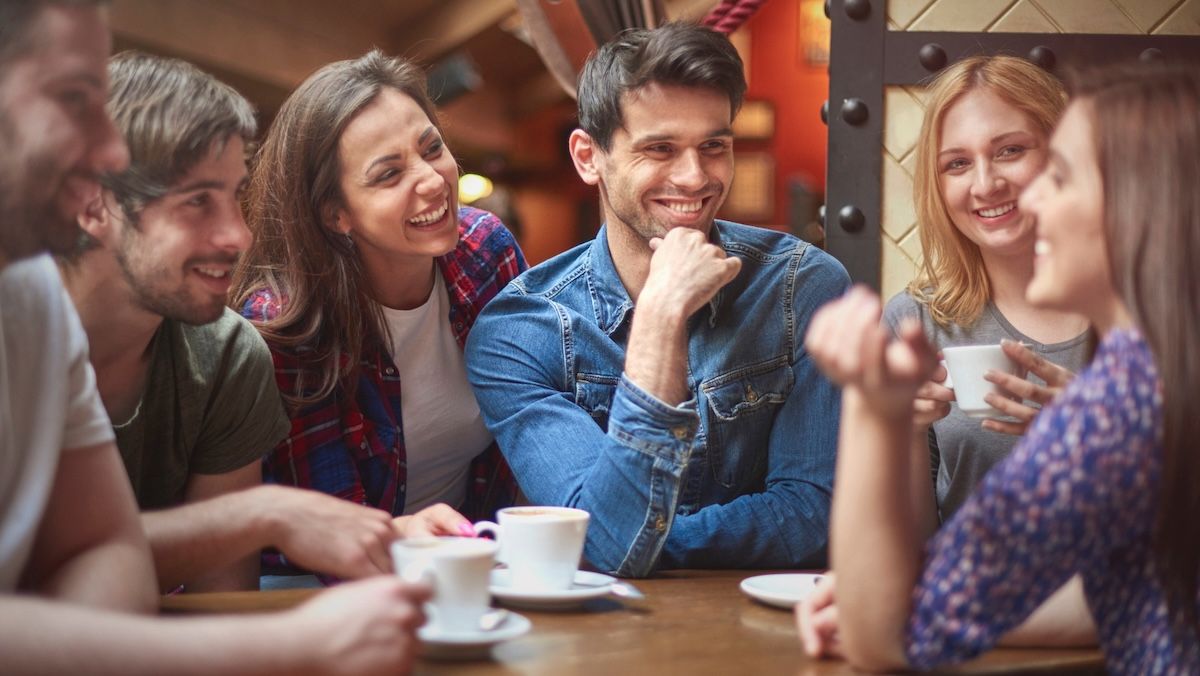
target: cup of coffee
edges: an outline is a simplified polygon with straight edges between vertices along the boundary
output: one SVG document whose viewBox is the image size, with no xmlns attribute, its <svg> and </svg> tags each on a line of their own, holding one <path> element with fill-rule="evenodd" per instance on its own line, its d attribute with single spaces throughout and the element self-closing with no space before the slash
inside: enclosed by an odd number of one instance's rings
<svg viewBox="0 0 1200 676">
<path fill-rule="evenodd" d="M 999 387 L 983 378 L 988 369 L 1008 373 L 1018 377 L 1025 377 L 1024 369 L 1006 355 L 1000 345 L 979 345 L 973 346 L 945 347 L 942 351 L 949 377 L 946 385 L 954 390 L 959 409 L 968 416 L 973 418 L 1006 417 L 1004 413 L 990 406 L 983 397 L 991 391 L 1001 396 L 1010 396 Z"/>
<path fill-rule="evenodd" d="M 490 608 L 489 580 L 498 549 L 497 543 L 483 539 L 456 537 L 425 537 L 395 541 L 391 545 L 391 553 L 396 573 L 407 581 L 423 581 L 432 585 L 433 595 L 426 607 L 429 627 L 444 633 L 479 632 L 481 616 Z"/>
<path fill-rule="evenodd" d="M 570 589 L 580 562 L 590 513 L 580 509 L 561 507 L 527 506 L 502 509 L 497 514 L 498 523 L 484 521 L 474 524 L 477 534 L 492 534 L 500 544 L 498 560 L 508 565 L 512 588 L 536 591 L 556 591 Z"/>
</svg>

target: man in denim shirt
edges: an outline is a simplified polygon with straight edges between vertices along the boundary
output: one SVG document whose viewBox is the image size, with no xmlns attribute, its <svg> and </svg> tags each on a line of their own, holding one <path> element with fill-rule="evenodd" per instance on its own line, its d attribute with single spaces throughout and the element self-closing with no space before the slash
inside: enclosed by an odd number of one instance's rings
<svg viewBox="0 0 1200 676">
<path fill-rule="evenodd" d="M 726 38 L 703 27 L 674 24 L 627 33 L 599 49 L 584 67 L 578 91 L 580 125 L 568 142 L 577 171 L 586 183 L 598 186 L 606 221 L 596 238 L 536 267 L 512 282 L 482 313 L 467 345 L 467 369 L 486 420 L 532 503 L 579 507 L 592 513 L 584 555 L 598 568 L 625 576 L 646 576 L 657 568 L 817 567 L 824 564 L 840 398 L 803 350 L 802 339 L 813 311 L 849 286 L 845 269 L 821 250 L 786 234 L 713 220 L 733 179 L 732 122 L 746 89 L 741 60 Z"/>
</svg>

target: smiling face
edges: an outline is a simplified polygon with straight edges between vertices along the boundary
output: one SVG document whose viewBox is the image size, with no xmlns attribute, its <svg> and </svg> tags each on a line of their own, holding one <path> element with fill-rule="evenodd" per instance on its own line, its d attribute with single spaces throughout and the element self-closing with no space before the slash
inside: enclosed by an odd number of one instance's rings
<svg viewBox="0 0 1200 676">
<path fill-rule="evenodd" d="M 207 156 L 171 187 L 164 196 L 150 203 L 138 212 L 136 225 L 125 222 L 120 215 L 116 257 L 136 303 L 153 314 L 195 325 L 216 321 L 222 314 L 231 281 L 231 272 L 239 256 L 250 244 L 251 236 L 243 217 L 239 199 L 247 181 L 243 140 L 235 135 L 222 144 L 215 143 Z"/>
<path fill-rule="evenodd" d="M 76 245 L 79 235 L 76 217 L 97 191 L 100 173 L 120 171 L 128 164 L 128 151 L 104 109 L 108 83 L 106 64 L 110 41 L 103 12 L 95 7 L 50 5 L 43 9 L 31 28 L 37 33 L 28 52 L 7 63 L 0 75 L 0 147 L 5 148 L 0 159 L 0 258 L 15 259 L 46 250 L 61 253 Z"/>
<path fill-rule="evenodd" d="M 984 256 L 1020 254 L 1031 250 L 1034 238 L 1032 219 L 1017 210 L 1017 200 L 1022 190 L 1031 183 L 1045 163 L 1045 137 L 1029 117 L 988 89 L 977 88 L 966 93 L 947 110 L 943 118 L 937 160 L 937 172 L 940 190 L 950 219 L 961 233 L 979 247 Z"/>
<path fill-rule="evenodd" d="M 1092 123 L 1085 104 L 1072 103 L 1050 142 L 1050 158 L 1047 167 L 1021 196 L 1020 207 L 1036 220 L 1035 273 L 1026 291 L 1026 299 L 1038 306 L 1080 313 L 1097 325 L 1105 323 L 1118 299 L 1109 277 L 1109 264 L 1103 214 L 1103 184 L 1092 134 Z"/>
<path fill-rule="evenodd" d="M 571 147 L 580 175 L 588 184 L 599 184 L 609 227 L 628 230 L 644 240 L 662 236 L 672 228 L 683 227 L 709 232 L 717 211 L 726 198 L 734 174 L 730 102 L 727 96 L 714 90 L 654 83 L 623 96 L 623 126 L 613 134 L 610 150 L 606 152 L 585 141 L 587 157 L 580 157 L 580 131 L 576 131 Z"/>
<path fill-rule="evenodd" d="M 357 250 L 370 268 L 387 269 L 388 263 L 410 259 L 426 260 L 449 253 L 458 243 L 457 210 L 457 167 L 454 157 L 445 146 L 437 129 L 415 101 L 397 90 L 385 87 L 374 100 L 360 111 L 347 126 L 339 142 L 340 189 L 344 203 L 337 213 L 332 227 L 339 233 L 350 234 Z"/>
</svg>

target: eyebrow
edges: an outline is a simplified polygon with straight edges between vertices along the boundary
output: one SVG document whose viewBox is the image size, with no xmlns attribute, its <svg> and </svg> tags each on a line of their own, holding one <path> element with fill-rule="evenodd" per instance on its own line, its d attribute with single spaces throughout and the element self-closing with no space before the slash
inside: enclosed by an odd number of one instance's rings
<svg viewBox="0 0 1200 676">
<path fill-rule="evenodd" d="M 182 194 L 204 190 L 223 190 L 226 186 L 225 182 L 217 180 L 199 180 L 168 190 L 168 194 Z M 249 183 L 249 175 L 245 175 L 237 182 L 237 188 L 240 189 Z"/>
<path fill-rule="evenodd" d="M 677 136 L 670 134 L 651 134 L 634 139 L 632 142 L 635 146 L 664 141 L 674 140 Z M 722 137 L 732 137 L 733 133 L 731 127 L 724 127 L 710 132 L 704 137 L 708 139 Z"/>
<path fill-rule="evenodd" d="M 1022 130 L 1016 130 L 1014 131 L 1006 132 L 990 139 L 990 143 L 994 145 L 1001 143 L 1015 136 L 1030 136 L 1032 133 Z M 939 151 L 938 155 L 958 153 L 964 152 L 962 148 L 955 147 Z"/>
<path fill-rule="evenodd" d="M 374 159 L 364 170 L 364 175 L 368 174 L 379 164 L 404 159 L 401 153 L 392 153 Z M 421 134 L 418 138 L 418 145 L 423 145 L 438 132 L 431 124 Z"/>
</svg>

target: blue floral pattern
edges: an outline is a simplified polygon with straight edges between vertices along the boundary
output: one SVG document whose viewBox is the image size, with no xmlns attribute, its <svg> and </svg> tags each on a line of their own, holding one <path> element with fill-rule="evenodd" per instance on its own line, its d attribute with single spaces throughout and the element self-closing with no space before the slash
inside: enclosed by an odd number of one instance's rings
<svg viewBox="0 0 1200 676">
<path fill-rule="evenodd" d="M 913 667 L 924 668 L 967 659 L 991 647 L 1003 633 L 1015 627 L 1073 575 L 1080 573 L 1109 669 L 1114 673 L 1200 673 L 1200 652 L 1193 632 L 1171 624 L 1150 547 L 1161 471 L 1162 398 L 1160 381 L 1149 346 L 1135 329 L 1112 330 L 1100 345 L 1093 361 L 1036 420 L 1009 458 L 990 472 L 967 504 L 928 544 L 925 570 L 913 595 L 913 612 L 908 625 L 908 658 Z"/>
</svg>

